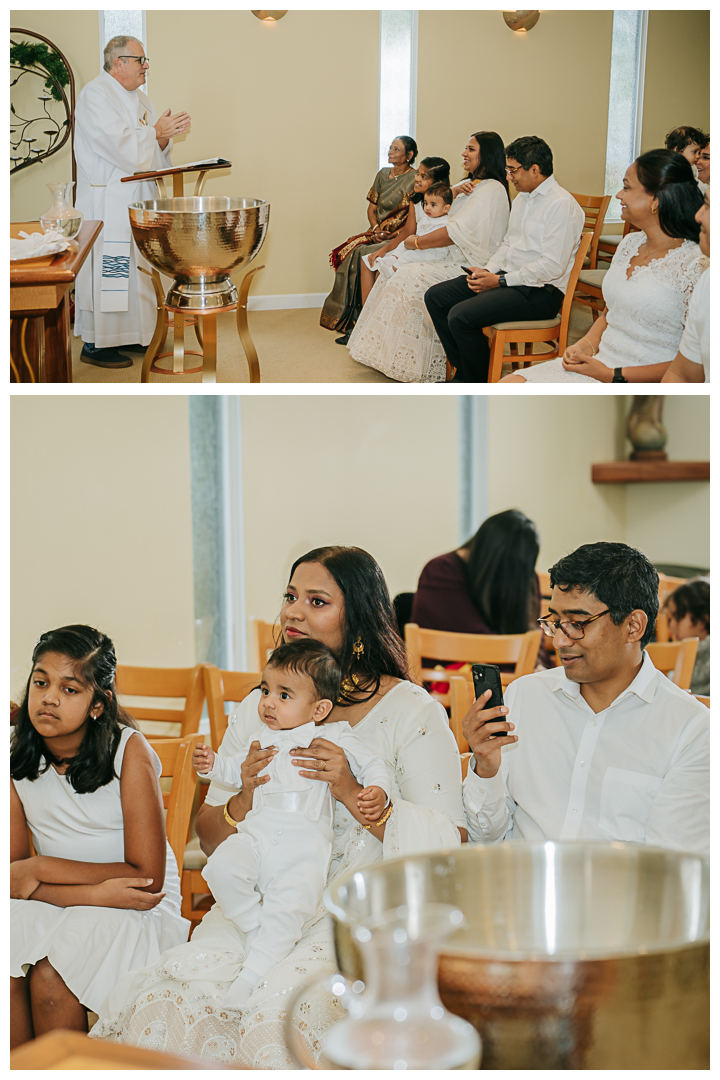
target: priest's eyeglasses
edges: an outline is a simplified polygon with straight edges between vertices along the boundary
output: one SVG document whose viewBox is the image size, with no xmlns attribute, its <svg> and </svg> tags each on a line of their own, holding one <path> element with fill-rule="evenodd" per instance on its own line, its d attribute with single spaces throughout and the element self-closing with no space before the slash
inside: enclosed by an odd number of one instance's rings
<svg viewBox="0 0 720 1080">
<path fill-rule="evenodd" d="M 548 616 L 537 620 L 544 633 L 553 638 L 560 629 L 567 638 L 574 640 L 581 640 L 585 635 L 585 627 L 601 617 L 609 613 L 609 608 L 604 611 L 586 620 L 580 621 L 568 621 L 558 622 L 553 620 Z"/>
<path fill-rule="evenodd" d="M 141 66 L 145 64 L 149 64 L 150 62 L 148 57 L 144 56 L 139 57 L 131 55 L 124 55 L 117 58 L 124 59 L 129 59 L 137 61 Z"/>
</svg>

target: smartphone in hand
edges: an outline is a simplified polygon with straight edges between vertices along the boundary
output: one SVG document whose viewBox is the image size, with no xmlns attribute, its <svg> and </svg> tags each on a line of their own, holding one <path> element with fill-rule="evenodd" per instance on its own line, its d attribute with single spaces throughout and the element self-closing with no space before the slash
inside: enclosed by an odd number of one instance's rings
<svg viewBox="0 0 720 1080">
<path fill-rule="evenodd" d="M 500 670 L 497 665 L 487 664 L 473 664 L 472 673 L 476 699 L 488 691 L 492 690 L 491 698 L 484 704 L 486 709 L 503 706 L 504 704 Z M 497 718 L 487 722 L 496 722 Z"/>
</svg>

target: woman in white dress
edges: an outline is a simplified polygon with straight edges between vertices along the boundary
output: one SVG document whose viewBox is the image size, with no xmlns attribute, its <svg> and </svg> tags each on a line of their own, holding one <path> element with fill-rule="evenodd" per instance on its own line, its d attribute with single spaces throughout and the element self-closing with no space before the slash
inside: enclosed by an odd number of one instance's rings
<svg viewBox="0 0 720 1080">
<path fill-rule="evenodd" d="M 420 241 L 420 249 L 454 243 L 461 253 L 456 262 L 426 262 L 399 270 L 389 281 L 379 280 L 375 285 L 362 311 L 348 343 L 348 349 L 352 358 L 401 382 L 440 382 L 446 379 L 446 357 L 422 300 L 430 285 L 458 276 L 461 264 L 482 266 L 498 248 L 506 232 L 510 207 L 503 141 L 496 132 L 476 132 L 469 140 L 463 154 L 463 164 L 469 175 L 460 186 L 447 220 L 447 226 Z M 415 248 L 413 238 L 404 241 L 407 248 Z"/>
<path fill-rule="evenodd" d="M 311 551 L 293 565 L 280 619 L 284 641 L 317 639 L 333 650 L 344 673 L 342 696 L 335 710 L 369 748 L 384 759 L 393 775 L 391 813 L 367 829 L 358 821 L 358 787 L 340 747 L 319 737 L 293 761 L 307 778 L 327 781 L 336 802 L 330 883 L 343 873 L 389 858 L 456 846 L 467 837 L 462 807 L 460 758 L 443 708 L 409 679 L 404 646 L 397 633 L 394 611 L 382 573 L 374 559 L 361 549 L 330 547 Z M 126 977 L 109 997 L 91 1034 L 122 1043 L 193 1054 L 252 1068 L 294 1068 L 284 1037 L 284 1024 L 291 997 L 310 981 L 334 970 L 331 920 L 322 905 L 304 927 L 302 937 L 288 958 L 269 971 L 253 992 L 240 1018 L 219 1005 L 247 955 L 244 935 L 227 920 L 216 903 L 186 945 L 172 950 L 143 971 Z M 262 773 L 271 752 L 254 743 L 242 766 L 243 786 L 239 794 L 213 783 L 195 824 L 202 846 L 208 855 L 231 834 L 251 807 L 253 789 L 266 781 Z M 239 721 L 257 709 L 259 691 L 252 692 L 231 718 L 219 754 L 228 757 L 238 752 Z M 301 1023 L 307 1044 L 319 1055 L 319 1037 L 327 1017 L 308 1012 Z"/>
<path fill-rule="evenodd" d="M 109 991 L 125 973 L 155 960 L 161 953 L 187 939 L 189 924 L 180 914 L 180 883 L 174 856 L 166 840 L 157 756 L 120 706 L 115 695 L 115 655 L 111 639 L 88 626 L 68 626 L 42 635 L 34 649 L 31 675 L 11 736 L 10 965 L 11 1043 L 16 1046 L 55 1028 L 87 1031 L 87 1010 L 97 1012 Z M 30 856 L 28 827 L 37 855 Z"/>
<path fill-rule="evenodd" d="M 619 244 L 602 284 L 606 308 L 585 336 L 566 350 L 563 358 L 540 363 L 504 378 L 500 382 L 634 382 L 660 382 L 678 351 L 691 295 L 698 279 L 709 263 L 698 245 L 700 226 L 695 217 L 704 203 L 688 161 L 680 153 L 662 149 L 642 154 L 625 174 L 622 190 L 616 195 L 622 206 L 621 217 L 643 231 L 628 234 Z"/>
</svg>

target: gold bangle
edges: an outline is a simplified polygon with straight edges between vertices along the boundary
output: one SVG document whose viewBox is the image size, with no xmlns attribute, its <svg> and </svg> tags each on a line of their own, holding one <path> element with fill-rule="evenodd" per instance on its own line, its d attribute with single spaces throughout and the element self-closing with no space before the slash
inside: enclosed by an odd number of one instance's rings
<svg viewBox="0 0 720 1080">
<path fill-rule="evenodd" d="M 224 817 L 227 823 L 236 829 L 241 822 L 237 821 L 233 819 L 229 812 L 228 808 L 231 801 L 234 796 L 232 796 L 224 806 L 223 811 Z"/>
<path fill-rule="evenodd" d="M 419 239 L 416 233 L 415 236 L 415 249 L 418 250 L 419 250 Z"/>
<path fill-rule="evenodd" d="M 369 830 L 374 827 L 378 827 L 386 823 L 393 811 L 393 805 L 391 801 L 389 805 L 379 820 L 370 824 L 363 825 L 362 827 Z"/>
</svg>

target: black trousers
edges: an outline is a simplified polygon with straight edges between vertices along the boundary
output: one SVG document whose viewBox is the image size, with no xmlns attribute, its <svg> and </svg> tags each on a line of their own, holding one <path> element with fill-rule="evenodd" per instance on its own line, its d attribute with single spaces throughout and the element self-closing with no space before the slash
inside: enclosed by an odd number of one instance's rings
<svg viewBox="0 0 720 1080">
<path fill-rule="evenodd" d="M 482 329 L 497 322 L 550 319 L 556 316 L 562 306 L 564 294 L 553 286 L 536 287 L 520 286 L 499 287 L 480 293 L 475 293 L 468 287 L 466 275 L 433 285 L 425 294 L 424 301 L 449 361 L 457 370 L 453 382 L 487 382 L 489 359 L 489 342 Z"/>
</svg>

